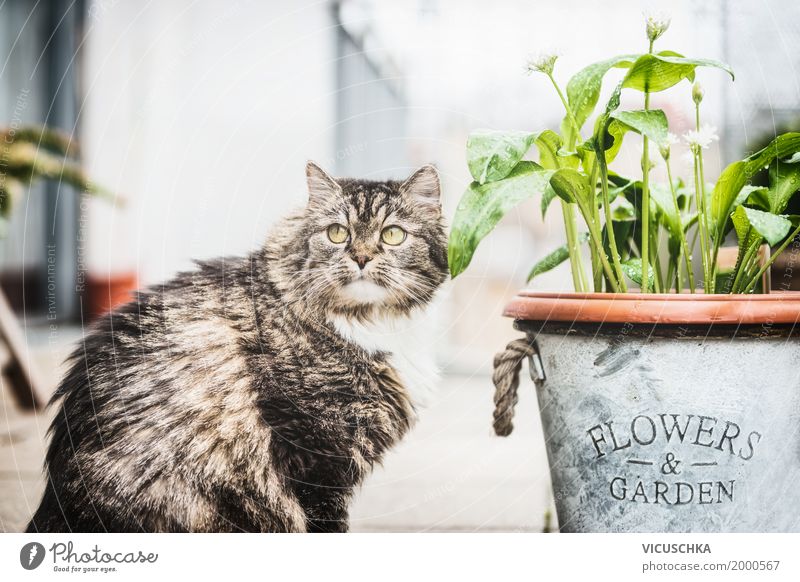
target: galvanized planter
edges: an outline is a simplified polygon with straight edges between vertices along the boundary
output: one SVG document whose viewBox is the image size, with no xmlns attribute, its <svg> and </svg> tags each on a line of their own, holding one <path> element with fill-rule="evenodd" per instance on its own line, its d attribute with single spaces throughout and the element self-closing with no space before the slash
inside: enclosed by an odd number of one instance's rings
<svg viewBox="0 0 800 582">
<path fill-rule="evenodd" d="M 571 532 L 800 532 L 800 334 L 794 330 L 800 314 L 800 298 L 795 294 L 750 297 L 708 296 L 696 299 L 680 296 L 540 294 L 526 293 L 517 297 L 505 310 L 538 346 L 539 359 L 531 368 L 536 384 L 560 529 Z"/>
</svg>

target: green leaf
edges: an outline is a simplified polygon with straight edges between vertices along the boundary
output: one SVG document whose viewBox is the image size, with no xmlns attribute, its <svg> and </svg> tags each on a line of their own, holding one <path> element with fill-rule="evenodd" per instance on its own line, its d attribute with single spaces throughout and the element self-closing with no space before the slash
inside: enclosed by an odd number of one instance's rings
<svg viewBox="0 0 800 582">
<path fill-rule="evenodd" d="M 591 186 L 587 176 L 571 168 L 566 168 L 554 172 L 550 178 L 550 185 L 559 197 L 570 203 L 576 203 L 582 206 L 592 204 L 594 197 L 594 190 Z"/>
<path fill-rule="evenodd" d="M 654 143 L 660 147 L 665 147 L 668 143 L 668 121 L 665 113 L 661 110 L 640 110 L 636 111 L 614 111 L 609 116 L 621 122 L 636 132 L 651 139 Z"/>
<path fill-rule="evenodd" d="M 747 181 L 758 171 L 767 167 L 773 160 L 791 155 L 800 151 L 800 133 L 787 133 L 778 137 L 765 148 L 744 159 L 733 163 L 726 167 L 718 179 L 711 195 L 711 220 L 712 230 L 715 240 L 721 240 L 725 233 L 725 226 L 734 207 L 734 202 Z"/>
<path fill-rule="evenodd" d="M 568 83 L 566 89 L 568 102 L 580 128 L 592 114 L 600 96 L 604 76 L 612 68 L 626 68 L 631 66 L 639 55 L 634 54 L 630 55 L 622 55 L 589 65 L 574 75 Z M 573 130 L 567 118 L 562 124 L 562 132 L 565 137 L 565 141 L 570 142 L 568 138 Z"/>
<path fill-rule="evenodd" d="M 544 192 L 542 196 L 541 203 L 541 210 L 542 218 L 544 219 L 548 208 L 550 204 L 557 196 L 556 192 L 548 185 Z"/>
<path fill-rule="evenodd" d="M 623 81 L 623 87 L 654 93 L 665 90 L 685 79 L 693 82 L 695 70 L 698 66 L 713 67 L 721 69 L 729 73 L 732 79 L 734 78 L 733 72 L 728 65 L 711 59 L 696 59 L 686 58 L 679 54 L 672 51 L 663 51 L 657 54 L 646 54 L 639 57 L 629 69 Z"/>
<path fill-rule="evenodd" d="M 784 239 L 791 229 L 791 221 L 786 218 L 770 213 L 741 206 L 737 208 L 742 208 L 751 226 L 772 246 L 776 245 Z"/>
<path fill-rule="evenodd" d="M 751 207 L 768 212 L 770 211 L 769 193 L 768 188 L 756 188 L 749 192 L 743 201 L 739 202 L 738 203 L 740 196 L 737 196 L 737 202 L 735 206 L 739 204 L 746 204 Z M 747 187 L 747 186 L 743 187 L 743 193 Z"/>
<path fill-rule="evenodd" d="M 631 258 L 621 263 L 621 267 L 624 274 L 635 283 L 641 285 L 642 283 L 642 262 L 640 258 Z M 654 283 L 654 273 L 652 269 L 650 269 L 648 275 L 649 287 L 653 289 Z"/>
<path fill-rule="evenodd" d="M 536 263 L 530 272 L 527 278 L 527 283 L 537 276 L 551 270 L 559 265 L 569 258 L 569 250 L 567 245 L 563 245 L 552 252 Z M 589 238 L 589 234 L 585 232 L 579 235 L 577 239 L 578 245 L 586 242 Z"/>
<path fill-rule="evenodd" d="M 769 210 L 775 214 L 779 214 L 783 212 L 794 194 L 800 189 L 800 164 L 790 163 L 783 163 L 776 160 L 770 167 L 770 187 L 767 196 L 769 203 Z"/>
<path fill-rule="evenodd" d="M 731 219 L 737 236 L 740 241 L 749 234 L 751 225 L 745 211 L 744 207 L 740 205 L 736 209 L 731 215 Z"/>
<path fill-rule="evenodd" d="M 736 209 L 731 216 L 731 221 L 737 234 L 739 250 L 738 252 L 737 267 L 740 267 L 739 263 L 745 255 L 747 250 L 760 244 L 763 238 L 752 226 L 744 207 L 740 205 Z"/>
<path fill-rule="evenodd" d="M 662 224 L 668 231 L 671 238 L 675 238 L 680 242 L 681 224 L 680 217 L 675 207 L 675 205 L 669 185 L 661 183 L 653 183 L 650 189 L 650 197 L 658 210 L 658 214 Z"/>
<path fill-rule="evenodd" d="M 606 128 L 606 132 L 602 139 L 605 149 L 606 164 L 610 164 L 616 157 L 622 145 L 624 136 L 631 128 L 623 123 L 612 119 Z M 595 129 L 595 137 L 587 141 L 582 147 L 587 148 L 593 148 L 596 143 L 599 143 L 599 133 L 601 129 L 600 125 L 605 123 L 608 119 L 607 115 L 603 115 L 597 118 Z"/>
<path fill-rule="evenodd" d="M 689 214 L 684 222 L 683 226 L 684 230 L 684 234 L 688 233 L 691 227 L 698 223 L 699 217 L 699 213 L 695 212 Z"/>
<path fill-rule="evenodd" d="M 554 170 L 560 168 L 559 151 L 562 146 L 562 141 L 560 136 L 552 130 L 543 130 L 535 139 L 535 144 L 539 152 L 539 162 L 542 167 Z"/>
<path fill-rule="evenodd" d="M 627 199 L 623 198 L 612 208 L 612 220 L 615 222 L 625 222 L 636 221 L 637 217 L 635 207 Z"/>
<path fill-rule="evenodd" d="M 497 224 L 508 211 L 524 200 L 541 193 L 545 190 L 553 172 L 545 169 L 533 162 L 521 161 L 505 179 L 487 183 L 483 185 L 473 182 L 463 195 L 454 217 L 449 240 L 448 257 L 451 276 L 455 277 L 467 268 L 479 243 Z"/>
<path fill-rule="evenodd" d="M 612 220 L 616 244 L 617 242 L 617 250 L 621 259 L 624 260 L 629 257 L 632 251 L 632 240 L 631 236 L 637 223 L 635 219 L 631 220 Z M 610 240 L 608 236 L 608 224 L 604 224 L 602 231 L 603 248 L 607 256 L 611 256 L 610 244 Z"/>
<path fill-rule="evenodd" d="M 474 180 L 481 184 L 500 180 L 506 177 L 521 160 L 530 148 L 538 134 L 527 132 L 509 131 L 478 130 L 471 133 L 467 141 L 467 161 L 470 172 Z"/>
<path fill-rule="evenodd" d="M 767 188 L 758 186 L 745 185 L 736 197 L 733 206 L 735 207 L 741 204 L 750 203 L 760 207 L 762 210 L 769 211 L 769 202 L 767 196 Z"/>
</svg>

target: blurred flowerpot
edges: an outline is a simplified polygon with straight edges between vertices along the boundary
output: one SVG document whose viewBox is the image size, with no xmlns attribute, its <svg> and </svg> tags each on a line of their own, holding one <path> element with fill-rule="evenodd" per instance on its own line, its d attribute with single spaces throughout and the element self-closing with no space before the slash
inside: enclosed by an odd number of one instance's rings
<svg viewBox="0 0 800 582">
<path fill-rule="evenodd" d="M 541 293 L 522 291 L 504 311 L 538 348 L 531 359 L 531 375 L 536 384 L 560 528 L 568 532 L 800 532 L 800 490 L 795 486 L 800 479 L 800 341 L 794 327 L 800 317 L 800 293 L 791 292 L 762 295 L 672 295 Z"/>
<path fill-rule="evenodd" d="M 130 301 L 133 293 L 138 287 L 138 279 L 136 273 L 131 272 L 127 273 L 116 273 L 106 276 L 87 274 L 88 308 L 89 315 L 93 318 L 112 310 L 116 307 Z"/>
</svg>

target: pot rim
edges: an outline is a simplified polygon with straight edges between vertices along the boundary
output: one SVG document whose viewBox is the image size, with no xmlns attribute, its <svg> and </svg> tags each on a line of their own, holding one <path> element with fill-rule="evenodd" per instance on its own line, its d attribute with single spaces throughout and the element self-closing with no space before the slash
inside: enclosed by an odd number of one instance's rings
<svg viewBox="0 0 800 582">
<path fill-rule="evenodd" d="M 672 294 L 543 292 L 522 289 L 505 307 L 502 315 L 520 320 L 599 323 L 640 323 L 674 325 L 708 325 L 715 324 L 732 325 L 797 324 L 800 320 L 800 291 L 781 291 L 768 294 L 744 295 L 688 293 Z"/>
</svg>

